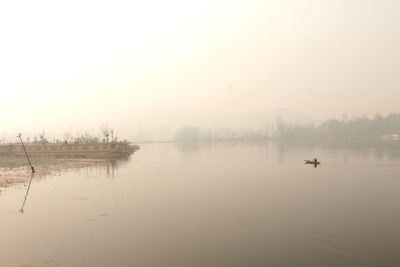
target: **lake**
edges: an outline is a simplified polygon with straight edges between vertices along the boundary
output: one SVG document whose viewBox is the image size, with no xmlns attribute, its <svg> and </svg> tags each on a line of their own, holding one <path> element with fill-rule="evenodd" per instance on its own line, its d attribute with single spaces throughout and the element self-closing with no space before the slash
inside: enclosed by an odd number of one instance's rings
<svg viewBox="0 0 400 267">
<path fill-rule="evenodd" d="M 140 150 L 126 160 L 118 160 L 60 172 L 41 178 L 33 177 L 31 184 L 21 184 L 3 189 L 0 194 L 0 266 L 71 266 L 75 267 L 94 266 L 266 266 L 400 266 L 400 151 L 383 149 L 355 149 L 325 146 L 293 145 L 272 143 L 260 144 L 142 144 Z M 321 166 L 305 165 L 303 160 L 316 158 L 321 161 Z"/>
</svg>

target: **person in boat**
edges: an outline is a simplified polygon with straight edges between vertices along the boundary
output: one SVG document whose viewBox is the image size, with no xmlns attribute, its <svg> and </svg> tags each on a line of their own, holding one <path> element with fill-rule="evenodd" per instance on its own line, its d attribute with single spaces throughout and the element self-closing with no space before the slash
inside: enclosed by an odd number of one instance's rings
<svg viewBox="0 0 400 267">
<path fill-rule="evenodd" d="M 317 164 L 318 162 L 316 158 L 314 158 L 314 164 Z"/>
</svg>

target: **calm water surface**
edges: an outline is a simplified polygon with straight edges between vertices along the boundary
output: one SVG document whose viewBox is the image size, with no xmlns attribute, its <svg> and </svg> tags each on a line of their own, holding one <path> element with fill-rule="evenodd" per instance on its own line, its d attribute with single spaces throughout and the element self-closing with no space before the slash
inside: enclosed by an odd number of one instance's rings
<svg viewBox="0 0 400 267">
<path fill-rule="evenodd" d="M 20 185 L 3 190 L 0 194 L 0 266 L 74 266 L 316 266 L 400 266 L 400 152 L 392 151 L 283 146 L 275 144 L 253 145 L 245 144 L 191 145 L 149 144 L 144 146 L 129 159 L 75 170 L 42 179 L 33 178 L 22 214 L 20 211 L 28 186 Z M 303 159 L 312 159 L 316 155 L 323 163 L 317 168 L 303 164 Z"/>
</svg>

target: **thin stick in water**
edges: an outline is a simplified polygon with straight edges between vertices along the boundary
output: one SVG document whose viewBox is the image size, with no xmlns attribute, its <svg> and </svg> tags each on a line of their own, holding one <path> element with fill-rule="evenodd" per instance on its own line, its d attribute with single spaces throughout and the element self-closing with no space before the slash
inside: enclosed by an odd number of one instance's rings
<svg viewBox="0 0 400 267">
<path fill-rule="evenodd" d="M 35 172 L 34 167 L 32 165 L 28 155 L 21 137 L 22 135 L 20 132 L 17 137 L 19 137 L 21 143 L 26 156 L 29 164 L 31 168 L 33 174 Z"/>
</svg>

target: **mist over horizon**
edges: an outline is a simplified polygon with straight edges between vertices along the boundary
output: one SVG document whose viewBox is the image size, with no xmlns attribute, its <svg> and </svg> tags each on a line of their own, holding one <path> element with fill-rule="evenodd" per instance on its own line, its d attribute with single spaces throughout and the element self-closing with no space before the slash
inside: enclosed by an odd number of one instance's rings
<svg viewBox="0 0 400 267">
<path fill-rule="evenodd" d="M 400 74 L 400 0 L 82 0 L 55 1 L 51 0 L 3 0 L 0 6 L 0 267 L 128 267 L 242 267 L 281 266 L 361 267 L 400 266 Z"/>
<path fill-rule="evenodd" d="M 132 139 L 141 132 L 159 136 L 156 132 L 172 132 L 186 123 L 206 127 L 262 127 L 278 116 L 295 122 L 321 121 L 332 118 L 340 119 L 345 112 L 349 117 L 374 116 L 377 112 L 385 116 L 393 112 L 399 112 L 400 78 L 397 71 L 400 60 L 400 28 L 400 1 L 313 1 L 207 1 L 200 2 L 173 0 L 166 2 L 158 1 L 142 2 L 118 1 L 114 4 L 85 1 L 64 5 L 50 1 L 25 2 L 21 5 L 11 1 L 0 4 L 0 22 L 3 26 L 0 45 L 0 94 L 3 101 L 0 107 L 0 132 L 33 134 L 42 131 L 60 133 L 71 127 L 79 131 L 95 131 L 98 125 L 105 122 L 117 130 L 121 137 Z"/>
<path fill-rule="evenodd" d="M 143 117 L 145 120 L 137 118 L 130 118 L 134 123 L 124 123 L 120 124 L 107 121 L 99 121 L 97 125 L 93 122 L 85 125 L 73 124 L 58 129 L 53 127 L 45 128 L 36 127 L 33 129 L 22 127 L 14 132 L 2 130 L 1 135 L 1 140 L 6 141 L 17 141 L 16 137 L 17 133 L 23 133 L 24 138 L 38 138 L 43 132 L 49 141 L 59 140 L 61 141 L 66 140 L 66 134 L 75 138 L 84 136 L 91 137 L 103 138 L 102 132 L 102 128 L 106 127 L 110 130 L 112 129 L 117 137 L 121 140 L 125 139 L 134 142 L 148 142 L 173 141 L 177 133 L 184 127 L 194 127 L 202 129 L 242 132 L 255 132 L 269 128 L 272 132 L 280 121 L 288 125 L 303 127 L 312 126 L 317 126 L 325 121 L 334 120 L 345 120 L 350 121 L 365 118 L 371 119 L 379 115 L 385 117 L 391 114 L 397 114 L 392 112 L 388 114 L 375 113 L 373 116 L 360 115 L 360 116 L 348 114 L 344 112 L 339 117 L 328 117 L 324 119 L 317 119 L 307 114 L 299 113 L 289 109 L 279 109 L 260 112 L 208 112 L 194 109 L 184 108 L 177 108 L 176 106 L 172 108 L 158 109 L 159 113 L 152 113 L 153 116 L 147 115 Z"/>
</svg>

